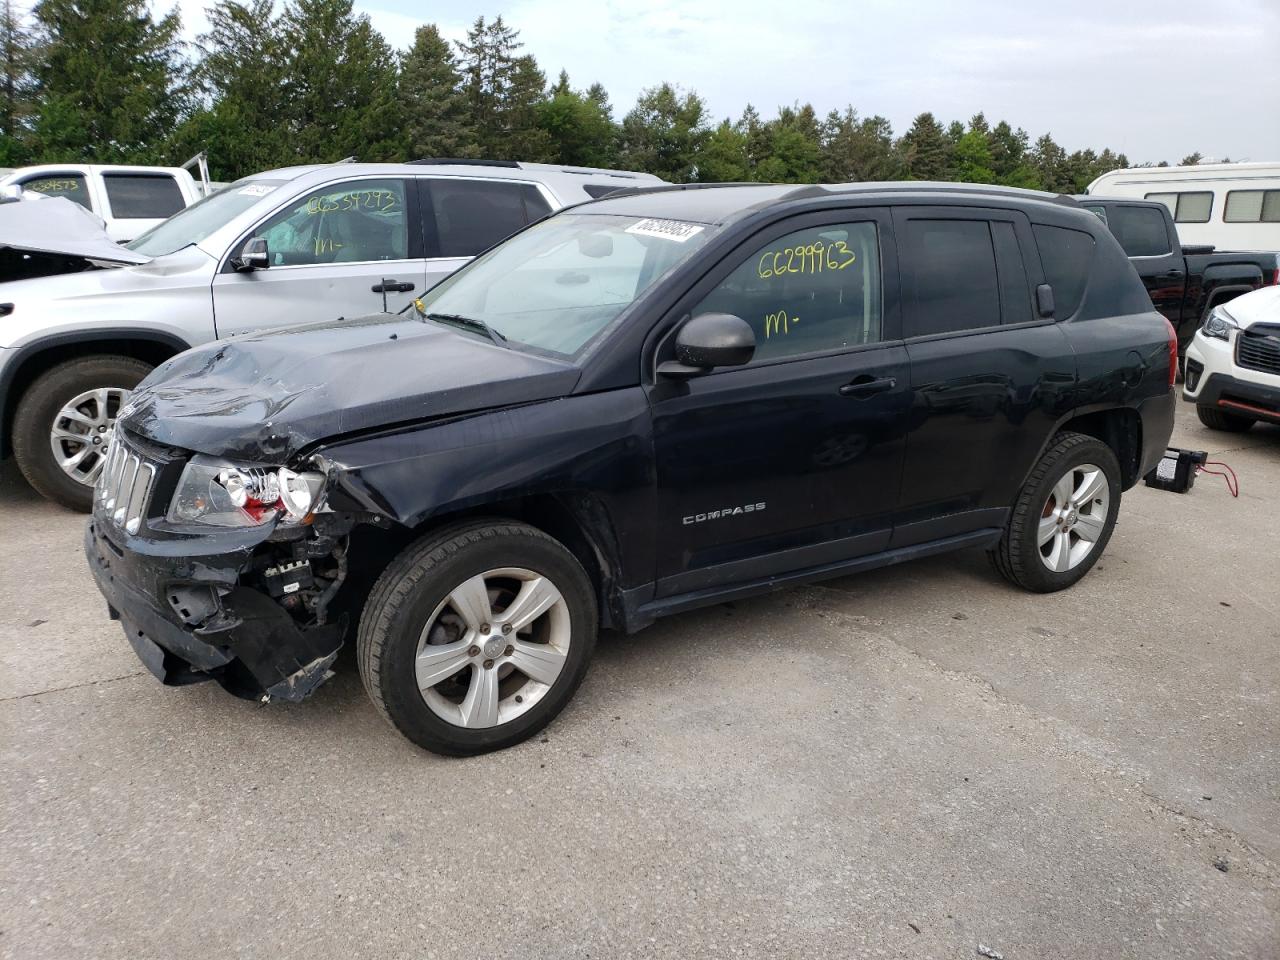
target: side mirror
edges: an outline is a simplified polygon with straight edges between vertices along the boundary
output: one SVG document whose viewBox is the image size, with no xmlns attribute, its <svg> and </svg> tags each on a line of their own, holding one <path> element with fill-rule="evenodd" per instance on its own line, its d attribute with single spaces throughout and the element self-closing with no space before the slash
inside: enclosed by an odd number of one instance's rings
<svg viewBox="0 0 1280 960">
<path fill-rule="evenodd" d="M 690 318 L 677 332 L 675 344 L 676 360 L 662 363 L 658 368 L 658 373 L 665 376 L 686 378 L 703 374 L 716 367 L 745 365 L 753 358 L 755 346 L 754 333 L 749 325 L 737 316 L 721 313 L 709 313 Z"/>
<path fill-rule="evenodd" d="M 1042 319 L 1053 319 L 1055 314 L 1055 307 L 1052 287 L 1045 282 L 1037 286 L 1036 290 L 1037 310 L 1038 316 Z"/>
<path fill-rule="evenodd" d="M 252 237 L 246 241 L 238 257 L 232 259 L 231 263 L 234 269 L 240 272 L 246 272 L 261 269 L 267 269 L 270 265 L 270 260 L 267 239 L 260 237 Z"/>
</svg>

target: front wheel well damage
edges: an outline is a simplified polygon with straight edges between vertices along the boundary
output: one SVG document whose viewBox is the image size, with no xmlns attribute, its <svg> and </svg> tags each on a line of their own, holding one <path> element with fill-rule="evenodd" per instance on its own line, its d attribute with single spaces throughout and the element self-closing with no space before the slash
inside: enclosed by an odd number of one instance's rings
<svg viewBox="0 0 1280 960">
<path fill-rule="evenodd" d="M 566 547 L 580 563 L 590 579 L 595 592 L 602 626 L 616 626 L 620 621 L 620 609 L 616 612 L 616 551 L 611 551 L 604 542 L 612 536 L 602 508 L 591 497 L 539 494 L 494 502 L 451 513 L 435 515 L 412 527 L 400 524 L 362 524 L 351 531 L 349 550 L 351 561 L 349 578 L 335 601 L 354 622 L 359 622 L 364 602 L 377 579 L 396 556 L 417 539 L 444 526 L 469 521 L 515 521 L 525 523 L 549 535 Z M 588 532 L 588 524 L 597 527 L 598 531 Z"/>
<path fill-rule="evenodd" d="M 1121 408 L 1098 411 L 1081 415 L 1067 421 L 1060 426 L 1059 431 L 1079 433 L 1096 438 L 1111 448 L 1121 468 L 1121 486 L 1126 490 L 1135 485 L 1140 478 L 1139 473 L 1142 454 L 1142 427 L 1140 415 L 1134 409 Z"/>
</svg>

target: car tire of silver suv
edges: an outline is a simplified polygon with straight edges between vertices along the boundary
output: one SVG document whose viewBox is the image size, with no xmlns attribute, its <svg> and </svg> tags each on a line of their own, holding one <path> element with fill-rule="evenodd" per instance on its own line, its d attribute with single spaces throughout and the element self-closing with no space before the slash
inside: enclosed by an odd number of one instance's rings
<svg viewBox="0 0 1280 960">
<path fill-rule="evenodd" d="M 592 582 L 574 555 L 550 536 L 530 526 L 506 521 L 472 521 L 436 530 L 403 551 L 382 573 L 365 606 L 357 637 L 358 666 L 367 691 L 382 715 L 411 741 L 433 752 L 460 757 L 511 746 L 537 733 L 563 709 L 584 676 L 593 652 L 599 620 Z"/>
<path fill-rule="evenodd" d="M 55 365 L 37 377 L 23 395 L 15 410 L 12 441 L 15 459 L 26 480 L 41 495 L 71 509 L 87 512 L 92 507 L 93 485 L 103 465 L 117 413 L 134 387 L 153 369 L 148 363 L 126 356 L 100 355 L 75 358 Z"/>
</svg>

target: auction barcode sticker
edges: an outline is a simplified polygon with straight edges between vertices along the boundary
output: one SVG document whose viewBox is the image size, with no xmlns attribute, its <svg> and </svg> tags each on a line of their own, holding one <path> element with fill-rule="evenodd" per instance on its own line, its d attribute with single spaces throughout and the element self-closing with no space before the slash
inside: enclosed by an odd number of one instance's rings
<svg viewBox="0 0 1280 960">
<path fill-rule="evenodd" d="M 678 221 L 652 218 L 639 221 L 626 229 L 626 233 L 660 238 L 683 243 L 703 230 L 705 226 Z"/>
<path fill-rule="evenodd" d="M 242 188 L 238 191 L 240 195 L 253 196 L 261 197 L 267 195 L 273 191 L 274 187 L 269 185 L 261 184 L 251 184 Z"/>
</svg>

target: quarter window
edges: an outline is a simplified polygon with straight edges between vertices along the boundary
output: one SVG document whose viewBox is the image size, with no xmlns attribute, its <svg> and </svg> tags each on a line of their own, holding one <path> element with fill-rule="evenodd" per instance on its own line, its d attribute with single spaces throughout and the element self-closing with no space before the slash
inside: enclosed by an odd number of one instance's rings
<svg viewBox="0 0 1280 960">
<path fill-rule="evenodd" d="M 253 235 L 267 239 L 268 252 L 273 265 L 288 266 L 407 259 L 408 227 L 404 182 L 400 180 L 362 180 L 324 187 L 290 203 L 287 207 L 262 224 Z"/>
<path fill-rule="evenodd" d="M 706 313 L 729 313 L 744 319 L 752 328 L 757 342 L 753 362 L 835 350 L 878 341 L 881 336 L 881 275 L 876 224 L 868 222 L 813 227 L 790 233 L 755 250 L 691 312 L 695 315 Z"/>
<path fill-rule="evenodd" d="M 1084 231 L 1037 224 L 1033 228 L 1046 278 L 1054 292 L 1055 319 L 1064 319 L 1074 315 L 1079 308 L 1088 281 L 1095 245 L 1094 238 Z"/>
<path fill-rule="evenodd" d="M 167 175 L 129 174 L 104 174 L 103 179 L 112 217 L 118 219 L 164 219 L 185 208 L 185 203 L 181 191 L 175 179 Z"/>
<path fill-rule="evenodd" d="M 1162 203 L 1166 206 L 1177 223 L 1208 223 L 1211 217 L 1214 194 L 1210 191 L 1195 191 L 1193 192 L 1175 192 L 1149 193 L 1145 195 L 1145 199 Z"/>
<path fill-rule="evenodd" d="M 1128 257 L 1163 256 L 1169 254 L 1171 250 L 1164 217 L 1158 210 L 1147 207 L 1124 205 L 1116 205 L 1111 208 L 1108 225 Z"/>
<path fill-rule="evenodd" d="M 92 208 L 84 175 L 76 173 L 58 174 L 41 175 L 22 183 L 23 189 L 49 196 L 66 198 L 88 209 Z"/>
<path fill-rule="evenodd" d="M 907 221 L 902 243 L 903 278 L 905 301 L 904 334 L 907 338 L 994 326 L 1001 323 L 1000 285 L 991 230 L 986 220 L 948 220 L 912 219 Z"/>
<path fill-rule="evenodd" d="M 438 237 L 438 251 L 435 255 L 442 257 L 470 257 L 478 254 L 550 212 L 550 206 L 534 185 L 514 182 L 437 178 L 429 181 L 430 200 Z"/>
<path fill-rule="evenodd" d="M 1238 190 L 1228 192 L 1224 216 L 1225 222 L 1280 222 L 1280 190 Z"/>
</svg>

